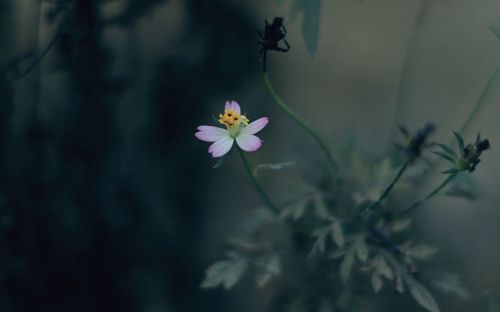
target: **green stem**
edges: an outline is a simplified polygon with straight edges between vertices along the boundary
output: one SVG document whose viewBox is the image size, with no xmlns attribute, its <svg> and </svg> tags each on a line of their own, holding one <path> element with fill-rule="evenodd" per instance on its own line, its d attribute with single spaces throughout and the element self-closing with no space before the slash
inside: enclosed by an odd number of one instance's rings
<svg viewBox="0 0 500 312">
<path fill-rule="evenodd" d="M 421 200 L 418 201 L 411 206 L 400 212 L 396 214 L 396 219 L 400 217 L 404 216 L 408 214 L 420 206 L 428 200 L 432 198 L 440 192 L 457 174 L 458 173 L 453 173 L 448 176 L 440 185 Z"/>
<path fill-rule="evenodd" d="M 398 122 L 403 114 L 408 102 L 413 74 L 416 63 L 416 48 L 420 40 L 422 28 L 425 18 L 428 13 L 432 0 L 422 0 L 419 10 L 416 15 L 413 32 L 406 48 L 397 94 L 395 110 L 393 119 L 392 132 L 396 127 Z"/>
<path fill-rule="evenodd" d="M 497 66 L 495 70 L 490 77 L 485 86 L 476 104 L 470 113 L 467 119 L 464 123 L 460 129 L 458 133 L 464 135 L 468 129 L 470 125 L 477 115 L 483 106 L 491 92 L 496 82 L 500 75 L 500 65 Z"/>
<path fill-rule="evenodd" d="M 237 148 L 240 154 L 242 161 L 247 172 L 250 177 L 253 184 L 255 188 L 258 192 L 267 206 L 275 213 L 279 213 L 279 210 L 274 204 L 270 198 L 264 190 L 257 179 L 244 152 L 239 148 Z"/>
<path fill-rule="evenodd" d="M 319 146 L 323 152 L 334 172 L 338 171 L 337 170 L 337 165 L 332 156 L 328 148 L 321 138 L 311 126 L 303 119 L 288 106 L 277 94 L 273 88 L 268 75 L 265 71 L 263 74 L 265 84 L 271 96 L 280 109 L 281 109 L 310 135 L 316 142 Z"/>
<path fill-rule="evenodd" d="M 381 203 L 381 201 L 385 199 L 399 180 L 405 171 L 408 167 L 410 162 L 406 161 L 401 167 L 393 180 L 387 187 L 380 197 L 365 210 L 367 212 L 371 210 Z"/>
</svg>

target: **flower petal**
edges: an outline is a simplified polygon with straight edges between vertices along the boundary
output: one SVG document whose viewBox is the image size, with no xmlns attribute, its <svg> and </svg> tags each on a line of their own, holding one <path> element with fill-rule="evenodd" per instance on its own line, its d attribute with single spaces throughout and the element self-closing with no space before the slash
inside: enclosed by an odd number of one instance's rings
<svg viewBox="0 0 500 312">
<path fill-rule="evenodd" d="M 209 126 L 200 126 L 197 128 L 200 132 L 196 132 L 195 135 L 199 140 L 207 142 L 214 142 L 224 137 L 230 137 L 230 136 L 227 130 L 219 127 Z"/>
<path fill-rule="evenodd" d="M 247 126 L 242 129 L 240 133 L 243 135 L 248 134 L 254 134 L 258 132 L 264 128 L 268 123 L 269 121 L 268 117 L 263 117 L 254 121 Z"/>
<path fill-rule="evenodd" d="M 236 113 L 241 114 L 241 112 L 240 105 L 235 101 L 231 101 L 231 109 L 236 112 Z"/>
<path fill-rule="evenodd" d="M 218 140 L 209 147 L 209 153 L 211 153 L 214 158 L 220 157 L 226 154 L 231 148 L 234 142 L 233 138 L 229 136 L 222 138 Z"/>
<path fill-rule="evenodd" d="M 230 101 L 226 101 L 225 105 L 225 109 L 224 110 L 226 111 L 230 109 L 231 109 L 231 105 Z"/>
<path fill-rule="evenodd" d="M 240 135 L 236 137 L 236 141 L 239 147 L 243 150 L 248 152 L 252 152 L 257 150 L 261 147 L 262 143 L 260 139 L 256 136 L 251 134 L 241 134 L 240 132 Z"/>
</svg>

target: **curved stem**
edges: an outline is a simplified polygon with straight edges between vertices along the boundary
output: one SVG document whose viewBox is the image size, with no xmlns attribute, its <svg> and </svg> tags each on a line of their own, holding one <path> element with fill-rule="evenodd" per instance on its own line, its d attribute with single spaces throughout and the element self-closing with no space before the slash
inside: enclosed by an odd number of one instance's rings
<svg viewBox="0 0 500 312">
<path fill-rule="evenodd" d="M 400 217 L 404 216 L 408 214 L 420 206 L 428 200 L 432 198 L 440 192 L 457 174 L 458 173 L 453 173 L 448 176 L 438 187 L 431 192 L 425 197 L 422 200 L 418 201 L 411 206 L 400 212 L 396 214 L 396 219 Z"/>
<path fill-rule="evenodd" d="M 422 0 L 418 11 L 415 20 L 413 33 L 412 33 L 406 48 L 402 68 L 397 94 L 395 110 L 393 119 L 392 132 L 396 128 L 397 124 L 407 105 L 409 97 L 411 84 L 416 61 L 416 48 L 420 40 L 422 28 L 425 18 L 428 13 L 431 4 L 431 0 Z"/>
<path fill-rule="evenodd" d="M 313 138 L 319 146 L 323 152 L 329 164 L 334 172 L 338 171 L 337 170 L 337 165 L 332 156 L 328 148 L 321 138 L 311 126 L 303 119 L 288 106 L 277 94 L 273 88 L 268 75 L 265 71 L 263 74 L 265 84 L 271 96 L 280 109 L 281 109 L 287 114 Z"/>
<path fill-rule="evenodd" d="M 264 190 L 257 179 L 244 152 L 239 148 L 237 148 L 241 157 L 242 161 L 247 172 L 250 177 L 253 184 L 255 188 L 262 198 L 264 202 L 269 208 L 273 212 L 277 214 L 279 210 L 274 204 L 270 198 Z"/>
<path fill-rule="evenodd" d="M 382 194 L 378 199 L 378 200 L 371 204 L 368 208 L 363 211 L 367 212 L 371 210 L 381 203 L 381 201 L 385 199 L 399 180 L 405 171 L 408 167 L 410 163 L 408 159 L 401 167 L 395 177 L 392 181 L 387 187 Z"/>
<path fill-rule="evenodd" d="M 477 115 L 483 106 L 492 90 L 495 83 L 500 75 L 500 65 L 497 65 L 495 70 L 490 77 L 485 86 L 476 104 L 468 116 L 468 117 L 460 129 L 458 133 L 464 135 L 468 129 L 470 125 Z"/>
</svg>

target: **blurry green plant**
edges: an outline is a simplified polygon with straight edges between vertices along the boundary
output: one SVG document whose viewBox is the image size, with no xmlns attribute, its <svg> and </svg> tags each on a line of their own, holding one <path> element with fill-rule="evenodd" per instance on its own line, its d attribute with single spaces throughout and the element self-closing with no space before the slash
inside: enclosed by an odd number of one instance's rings
<svg viewBox="0 0 500 312">
<path fill-rule="evenodd" d="M 408 293 L 424 310 L 436 312 L 441 310 L 429 288 L 464 300 L 470 295 L 455 273 L 432 270 L 427 264 L 439 250 L 423 241 L 412 227 L 412 212 L 446 190 L 445 194 L 470 200 L 477 198 L 477 192 L 469 176 L 479 164 L 482 153 L 490 147 L 489 141 L 477 135 L 475 142 L 466 145 L 461 134 L 454 132 L 458 150 L 444 144 L 428 141 L 435 128 L 431 123 L 412 133 L 404 127 L 399 127 L 405 142 L 395 144 L 396 148 L 378 161 L 366 161 L 355 145 L 346 146 L 335 160 L 326 144 L 315 130 L 280 98 L 272 86 L 268 75 L 264 72 L 264 82 L 274 102 L 314 139 L 324 154 L 331 170 L 315 185 L 308 185 L 307 190 L 290 201 L 278 203 L 267 194 L 257 178 L 257 172 L 268 170 L 286 170 L 294 163 L 262 164 L 252 169 L 244 152 L 238 148 L 245 166 L 266 207 L 256 208 L 248 217 L 238 233 L 229 238 L 227 258 L 215 263 L 207 269 L 201 288 L 223 287 L 229 290 L 247 274 L 252 274 L 258 287 L 263 287 L 274 281 L 275 296 L 272 303 L 277 311 L 365 311 L 369 309 L 372 295 L 380 294 L 388 288 L 399 294 Z M 425 158 L 428 150 L 437 147 L 441 149 L 431 152 L 454 165 L 442 172 L 447 178 L 421 199 L 417 199 L 416 192 L 431 169 L 437 169 Z M 477 112 L 475 108 L 459 131 L 464 132 Z M 414 199 L 414 204 L 408 205 L 408 199 Z M 306 1 L 295 1 L 295 6 Z"/>
</svg>

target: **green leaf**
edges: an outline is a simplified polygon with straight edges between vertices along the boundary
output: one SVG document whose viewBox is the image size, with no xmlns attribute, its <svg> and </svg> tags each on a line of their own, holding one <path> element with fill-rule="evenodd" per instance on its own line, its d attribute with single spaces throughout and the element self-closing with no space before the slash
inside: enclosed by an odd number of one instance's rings
<svg viewBox="0 0 500 312">
<path fill-rule="evenodd" d="M 225 289 L 229 289 L 235 285 L 241 277 L 245 271 L 247 267 L 247 260 L 244 258 L 238 258 L 236 259 L 220 261 L 215 263 L 207 269 L 205 278 L 201 285 L 202 288 L 211 288 L 216 287 L 223 283 Z"/>
<path fill-rule="evenodd" d="M 280 219 L 283 219 L 291 217 L 295 220 L 297 220 L 302 216 L 305 211 L 306 208 L 309 203 L 310 199 L 309 197 L 306 197 L 286 206 L 280 213 L 279 216 Z"/>
<path fill-rule="evenodd" d="M 356 240 L 354 247 L 356 254 L 359 260 L 363 261 L 361 262 L 366 262 L 368 259 L 369 250 L 367 246 L 363 237 L 361 237 Z"/>
<path fill-rule="evenodd" d="M 449 295 L 453 295 L 463 300 L 469 298 L 471 294 L 460 282 L 457 274 L 449 273 L 442 273 L 432 279 L 431 285 L 436 289 L 440 291 Z"/>
<path fill-rule="evenodd" d="M 265 271 L 256 276 L 257 287 L 262 287 L 266 285 L 272 278 L 280 273 L 281 269 L 279 255 L 275 253 L 269 256 L 265 256 L 259 261 L 255 264 L 259 266 Z"/>
<path fill-rule="evenodd" d="M 259 172 L 264 171 L 276 171 L 285 169 L 296 164 L 296 161 L 290 161 L 286 162 L 276 163 L 271 163 L 261 164 L 257 165 L 253 171 L 255 176 L 257 176 Z"/>
<path fill-rule="evenodd" d="M 414 258 L 421 259 L 425 259 L 433 255 L 438 252 L 438 249 L 434 247 L 427 245 L 422 244 L 420 245 L 416 245 L 411 247 L 408 252 L 408 255 Z"/>
<path fill-rule="evenodd" d="M 457 155 L 455 151 L 450 147 L 444 144 L 438 143 L 435 144 L 440 147 L 450 156 L 455 159 L 457 158 Z"/>
<path fill-rule="evenodd" d="M 404 285 L 403 280 L 401 276 L 402 275 L 397 275 L 396 278 L 395 290 L 400 294 L 404 292 Z"/>
<path fill-rule="evenodd" d="M 322 197 L 323 196 L 315 196 L 314 203 L 315 203 L 314 207 L 314 211 L 317 217 L 323 220 L 329 220 L 333 219 L 333 217 L 330 213 Z"/>
<path fill-rule="evenodd" d="M 500 28 L 499 28 L 496 26 L 491 25 L 487 27 L 496 37 L 499 41 L 500 39 Z"/>
<path fill-rule="evenodd" d="M 322 253 L 325 251 L 326 247 L 326 238 L 328 234 L 330 231 L 330 226 L 328 225 L 329 226 L 324 226 L 315 230 L 312 235 L 316 237 L 316 240 L 309 255 L 310 256 L 311 256 L 317 253 Z"/>
<path fill-rule="evenodd" d="M 259 288 L 263 287 L 272 279 L 273 275 L 267 272 L 266 272 L 256 275 L 256 283 Z"/>
<path fill-rule="evenodd" d="M 408 287 L 409 291 L 417 303 L 419 303 L 422 307 L 431 312 L 439 312 L 440 310 L 438 306 L 431 293 L 427 289 L 426 287 L 419 283 L 419 282 L 409 275 L 405 275 L 405 281 Z"/>
<path fill-rule="evenodd" d="M 454 164 L 455 163 L 455 159 L 450 156 L 447 154 L 441 152 L 435 151 L 430 151 L 434 154 L 449 161 Z"/>
<path fill-rule="evenodd" d="M 463 175 L 459 175 L 454 179 L 453 179 L 451 183 L 451 187 L 447 190 L 446 195 L 456 197 L 461 197 L 468 200 L 476 200 L 479 195 L 479 189 L 472 175 L 461 174 Z"/>
<path fill-rule="evenodd" d="M 308 53 L 310 57 L 314 57 L 317 51 L 317 45 L 319 34 L 319 23 L 321 7 L 321 0 L 294 0 L 292 7 L 291 14 L 291 20 L 294 21 L 298 16 L 302 14 L 302 32 Z"/>
<path fill-rule="evenodd" d="M 377 272 L 376 271 L 372 273 L 371 279 L 371 283 L 375 293 L 378 293 L 381 289 L 383 285 L 383 280 Z"/>
<path fill-rule="evenodd" d="M 344 284 L 346 284 L 351 274 L 352 269 L 354 262 L 354 254 L 353 250 L 350 250 L 346 252 L 345 256 L 340 264 L 339 268 L 339 272 L 341 280 Z"/>
<path fill-rule="evenodd" d="M 342 248 L 344 245 L 345 240 L 343 232 L 342 225 L 340 221 L 334 221 L 331 226 L 331 235 L 332 239 L 339 248 Z"/>
<path fill-rule="evenodd" d="M 377 269 L 380 273 L 381 275 L 385 277 L 389 280 L 393 280 L 394 278 L 394 273 L 390 266 L 388 264 L 383 257 L 380 257 L 378 262 L 377 263 Z"/>
<path fill-rule="evenodd" d="M 393 223 L 391 226 L 391 230 L 394 232 L 399 232 L 403 231 L 408 228 L 408 227 L 411 223 L 411 219 L 401 219 L 393 222 Z"/>
<path fill-rule="evenodd" d="M 340 258 L 344 256 L 346 252 L 344 249 L 339 249 L 335 251 L 330 254 L 330 258 L 332 259 L 336 259 Z"/>
<path fill-rule="evenodd" d="M 454 136 L 457 141 L 459 147 L 459 151 L 462 152 L 464 150 L 464 146 L 465 146 L 463 138 L 460 135 L 460 134 L 455 131 L 453 131 Z"/>
<path fill-rule="evenodd" d="M 443 174 L 454 174 L 460 172 L 460 170 L 456 168 L 450 168 L 446 170 L 441 172 Z"/>
</svg>

